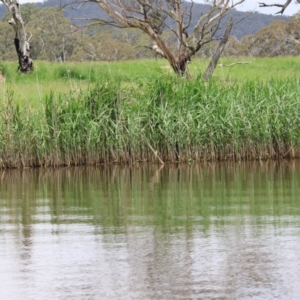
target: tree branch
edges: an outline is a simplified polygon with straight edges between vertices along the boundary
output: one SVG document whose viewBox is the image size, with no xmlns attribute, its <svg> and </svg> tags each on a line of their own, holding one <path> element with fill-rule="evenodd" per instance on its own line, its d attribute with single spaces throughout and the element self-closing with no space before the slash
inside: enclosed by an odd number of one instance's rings
<svg viewBox="0 0 300 300">
<path fill-rule="evenodd" d="M 259 7 L 278 7 L 283 8 L 278 12 L 275 14 L 283 14 L 285 10 L 290 4 L 292 0 L 288 0 L 283 4 L 271 4 L 259 3 Z M 299 4 L 300 2 L 299 0 L 298 0 L 297 1 Z"/>
</svg>

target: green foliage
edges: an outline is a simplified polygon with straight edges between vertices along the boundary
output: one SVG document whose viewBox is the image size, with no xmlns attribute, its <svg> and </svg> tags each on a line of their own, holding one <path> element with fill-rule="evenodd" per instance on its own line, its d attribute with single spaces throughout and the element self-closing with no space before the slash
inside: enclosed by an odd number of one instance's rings
<svg viewBox="0 0 300 300">
<path fill-rule="evenodd" d="M 0 33 L 1 31 L 0 38 L 0 59 L 1 61 L 8 60 L 12 60 L 17 58 L 15 47 L 13 41 L 13 31 L 11 27 L 8 23 L 0 22 Z"/>
<path fill-rule="evenodd" d="M 275 57 L 273 56 L 292 55 L 299 55 L 300 53 L 299 37 L 300 23 L 299 15 L 296 14 L 288 20 L 277 20 L 262 28 L 255 34 L 249 35 L 244 37 L 239 41 L 232 38 L 227 45 L 227 48 L 224 54 L 227 55 L 240 56 L 238 55 L 247 56 L 257 56 L 261 57 L 268 56 Z"/>
<path fill-rule="evenodd" d="M 236 66 L 244 69 L 244 81 L 237 84 L 221 84 L 216 80 L 220 75 L 216 73 L 215 80 L 205 84 L 201 78 L 191 81 L 173 76 L 160 69 L 159 61 L 150 63 L 144 62 L 139 70 L 134 67 L 141 62 L 107 64 L 57 64 L 51 69 L 50 64 L 38 63 L 35 72 L 29 76 L 17 76 L 4 70 L 11 70 L 6 64 L 1 65 L 8 78 L 4 91 L 0 96 L 0 159 L 2 167 L 50 166 L 110 163 L 132 163 L 158 160 L 148 145 L 150 145 L 165 162 L 188 162 L 224 160 L 263 159 L 279 157 L 300 157 L 300 137 L 298 133 L 300 124 L 299 79 L 288 77 L 261 80 L 247 79 L 245 72 L 249 67 L 249 72 L 257 65 Z M 32 92 L 38 79 L 40 91 L 46 86 L 50 88 L 38 96 L 39 101 L 32 101 L 19 86 L 23 85 Z M 241 73 L 233 70 L 231 76 L 241 77 Z M 291 65 L 295 63 L 292 58 L 284 62 Z M 266 64 L 268 60 L 260 60 L 256 65 Z M 68 77 L 63 75 L 66 70 L 70 71 Z M 269 59 L 269 69 L 273 62 Z M 156 66 L 151 69 L 151 64 Z"/>
</svg>

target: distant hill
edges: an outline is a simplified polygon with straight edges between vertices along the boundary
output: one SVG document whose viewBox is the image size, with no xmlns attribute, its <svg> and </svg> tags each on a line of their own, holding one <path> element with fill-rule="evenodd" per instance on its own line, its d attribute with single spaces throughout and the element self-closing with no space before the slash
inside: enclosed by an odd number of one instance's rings
<svg viewBox="0 0 300 300">
<path fill-rule="evenodd" d="M 2 21 L 3 16 L 7 10 L 5 6 L 2 4 L 0 6 L 0 17 Z"/>
<path fill-rule="evenodd" d="M 247 35 L 254 34 L 258 32 L 262 28 L 268 25 L 276 20 L 283 20 L 288 21 L 290 17 L 282 16 L 276 16 L 263 14 L 255 12 L 256 13 L 252 13 L 242 12 L 234 9 L 228 14 L 227 19 L 233 17 L 235 21 L 242 20 L 233 28 L 232 35 L 239 39 Z M 97 4 L 93 3 L 87 3 L 79 9 L 76 9 L 76 6 L 66 6 L 64 14 L 67 18 L 71 19 L 73 23 L 80 24 L 88 23 L 83 19 L 90 19 L 105 18 L 106 16 L 101 10 Z M 191 28 L 194 27 L 201 13 L 204 13 L 209 10 L 210 6 L 209 5 L 201 4 L 194 3 L 194 11 L 192 20 L 191 24 Z M 36 7 L 42 8 L 47 7 L 60 7 L 63 1 L 59 0 L 48 0 L 48 1 L 37 3 L 35 3 Z M 1 20 L 6 10 L 5 5 L 0 5 L 0 16 Z M 71 2 L 72 0 L 68 0 L 63 3 Z M 187 3 L 188 7 L 191 4 Z M 226 19 L 223 21 L 226 22 Z"/>
</svg>

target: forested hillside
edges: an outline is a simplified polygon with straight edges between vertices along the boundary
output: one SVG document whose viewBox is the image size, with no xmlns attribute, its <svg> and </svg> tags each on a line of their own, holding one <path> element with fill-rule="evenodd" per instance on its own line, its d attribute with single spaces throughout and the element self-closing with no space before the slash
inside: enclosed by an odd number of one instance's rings
<svg viewBox="0 0 300 300">
<path fill-rule="evenodd" d="M 238 11 L 234 9 L 229 13 L 228 18 L 232 17 L 236 20 L 243 20 L 233 29 L 232 34 L 238 39 L 239 39 L 246 35 L 253 34 L 257 32 L 263 27 L 277 20 L 283 20 L 288 21 L 289 17 L 281 16 L 268 15 L 257 13 L 250 13 Z M 93 3 L 87 3 L 78 10 L 73 6 L 69 6 L 65 8 L 64 16 L 72 20 L 73 23 L 82 24 L 88 22 L 82 19 L 105 18 L 105 14 L 101 10 L 97 4 Z M 203 14 L 209 11 L 210 6 L 204 4 L 194 3 L 194 12 L 192 17 L 191 28 L 193 28 L 199 18 L 200 14 Z M 42 3 L 37 3 L 36 6 L 41 8 L 48 7 L 56 6 L 57 7 L 61 5 L 61 0 L 49 0 Z M 187 4 L 188 8 L 190 5 L 188 2 Z"/>
<path fill-rule="evenodd" d="M 231 34 L 238 39 L 250 34 L 254 34 L 258 32 L 261 28 L 266 26 L 276 20 L 284 20 L 288 22 L 289 18 L 285 16 L 278 16 L 262 14 L 257 12 L 253 13 L 243 12 L 234 9 L 229 13 L 228 18 L 232 17 L 236 20 L 243 20 L 236 26 L 235 26 Z M 89 19 L 105 18 L 105 14 L 101 10 L 97 4 L 93 3 L 88 3 L 76 10 L 77 7 L 72 5 L 64 7 L 64 16 L 71 20 L 72 23 L 81 24 L 87 24 Z M 194 11 L 191 24 L 191 27 L 193 27 L 199 18 L 200 14 L 206 13 L 209 9 L 209 5 L 194 3 Z M 62 2 L 59 0 L 49 0 L 47 1 L 33 4 L 38 8 L 55 7 L 60 7 Z M 1 19 L 6 11 L 4 6 L 0 4 L 0 17 Z M 73 0 L 67 0 L 69 1 L 64 1 L 64 3 L 71 2 Z M 187 3 L 187 7 L 191 4 Z"/>
<path fill-rule="evenodd" d="M 28 32 L 32 34 L 31 44 L 33 59 L 43 59 L 51 61 L 61 61 L 70 60 L 74 61 L 97 60 L 117 60 L 147 58 L 153 57 L 153 52 L 149 49 L 151 42 L 148 37 L 135 29 L 125 30 L 100 26 L 84 26 L 98 18 L 106 18 L 100 9 L 95 3 L 89 3 L 77 9 L 72 5 L 59 9 L 61 0 L 49 0 L 42 3 L 22 5 L 22 14 Z M 292 55 L 298 55 L 300 50 L 296 32 L 300 32 L 299 17 L 295 16 L 291 18 L 255 13 L 248 13 L 232 10 L 227 18 L 232 17 L 238 22 L 232 32 L 232 36 L 225 51 L 224 55 L 262 56 L 287 54 Z M 15 59 L 15 53 L 12 42 L 13 32 L 7 22 L 8 18 L 5 7 L 0 5 L 0 15 L 2 19 L 0 23 L 0 59 L 5 60 Z M 200 15 L 209 9 L 209 5 L 194 4 L 194 12 L 191 27 L 193 27 Z M 202 49 L 198 55 L 203 56 L 210 56 L 216 45 L 212 43 Z M 176 44 L 170 39 L 169 44 Z M 168 32 L 163 33 L 168 37 Z"/>
</svg>

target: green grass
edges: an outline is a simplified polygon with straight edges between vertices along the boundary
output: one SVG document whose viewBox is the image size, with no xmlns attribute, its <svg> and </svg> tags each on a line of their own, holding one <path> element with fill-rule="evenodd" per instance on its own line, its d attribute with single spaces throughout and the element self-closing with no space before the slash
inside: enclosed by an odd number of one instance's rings
<svg viewBox="0 0 300 300">
<path fill-rule="evenodd" d="M 115 62 L 89 62 L 77 63 L 67 62 L 62 64 L 39 61 L 35 61 L 35 69 L 33 73 L 29 75 L 17 74 L 17 62 L 0 62 L 0 71 L 6 76 L 6 83 L 0 85 L 0 93 L 5 93 L 7 89 L 13 90 L 16 96 L 21 101 L 28 101 L 33 104 L 40 103 L 45 96 L 51 91 L 55 93 L 64 93 L 75 90 L 87 88 L 90 84 L 94 84 L 101 78 L 112 78 L 113 80 L 132 83 L 137 78 L 151 79 L 166 74 L 173 74 L 168 64 L 165 60 L 160 59 L 158 60 L 146 60 Z M 219 61 L 219 65 L 214 73 L 213 78 L 218 83 L 227 85 L 242 84 L 248 81 L 262 81 L 266 82 L 272 79 L 282 79 L 294 77 L 299 77 L 300 63 L 298 57 L 278 57 L 274 58 L 223 58 Z M 199 60 L 193 60 L 190 66 L 190 71 L 194 78 L 201 76 L 208 64 L 207 60 Z M 228 66 L 238 62 L 245 62 L 248 64 L 238 64 L 228 67 Z"/>
<path fill-rule="evenodd" d="M 283 79 L 293 77 L 298 77 L 299 79 L 300 74 L 299 70 L 300 66 L 300 60 L 296 57 L 285 57 L 263 58 L 230 58 L 221 58 L 215 71 L 213 77 L 215 80 L 224 84 L 242 84 L 248 81 L 262 81 L 266 82 L 272 79 Z M 197 77 L 197 74 L 204 72 L 206 67 L 207 67 L 208 61 L 204 60 L 200 60 L 191 62 L 190 69 L 194 77 Z"/>
<path fill-rule="evenodd" d="M 203 82 L 200 76 L 193 80 L 177 78 L 167 69 L 164 61 L 139 61 L 111 63 L 53 64 L 37 61 L 35 71 L 29 75 L 20 75 L 13 71 L 13 63 L 1 63 L 7 81 L 1 85 L 0 106 L 0 167 L 22 167 L 117 163 L 158 162 L 157 154 L 165 162 L 192 162 L 226 160 L 256 160 L 274 158 L 291 158 L 300 157 L 300 81 L 297 72 L 297 60 L 293 58 L 279 58 L 278 61 L 271 59 L 254 60 L 248 65 L 236 65 L 231 68 L 218 68 L 211 82 Z M 198 61 L 193 64 L 193 68 L 201 69 L 204 65 L 204 61 Z M 219 63 L 230 64 L 235 60 L 227 59 Z M 264 66 L 267 71 L 263 74 L 258 72 Z M 280 74 L 279 66 L 286 65 Z"/>
<path fill-rule="evenodd" d="M 76 63 L 68 62 L 63 64 L 59 63 L 53 63 L 41 61 L 36 61 L 34 66 L 35 68 L 33 73 L 24 75 L 17 72 L 17 64 L 14 62 L 4 62 L 0 63 L 0 70 L 6 79 L 5 85 L 0 83 L 0 92 L 3 96 L 7 90 L 13 90 L 16 97 L 20 103 L 29 102 L 33 105 L 41 103 L 44 97 L 53 91 L 56 95 L 60 93 L 67 93 L 70 91 L 76 91 L 80 89 L 87 89 L 91 84 L 95 84 L 100 78 L 111 78 L 115 80 L 126 82 L 132 82 L 132 78 L 141 77 L 146 78 L 150 78 L 163 72 L 161 67 L 166 65 L 165 61 L 161 60 L 145 61 L 119 62 L 110 63 L 104 62 L 90 62 Z"/>
</svg>

